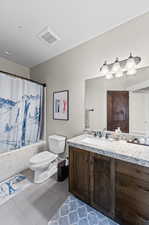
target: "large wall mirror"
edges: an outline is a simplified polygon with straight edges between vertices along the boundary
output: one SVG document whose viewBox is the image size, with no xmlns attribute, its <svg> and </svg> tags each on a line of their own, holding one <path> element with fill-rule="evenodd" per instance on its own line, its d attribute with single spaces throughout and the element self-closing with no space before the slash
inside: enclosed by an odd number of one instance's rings
<svg viewBox="0 0 149 225">
<path fill-rule="evenodd" d="M 137 74 L 132 76 L 127 75 L 123 77 L 119 78 L 115 78 L 108 80 L 104 77 L 100 77 L 89 79 L 85 81 L 85 128 L 88 128 L 92 130 L 101 130 L 105 128 L 108 130 L 113 131 L 118 127 L 120 127 L 122 131 L 128 133 L 143 134 L 149 134 L 149 67 L 145 67 L 137 70 Z"/>
</svg>

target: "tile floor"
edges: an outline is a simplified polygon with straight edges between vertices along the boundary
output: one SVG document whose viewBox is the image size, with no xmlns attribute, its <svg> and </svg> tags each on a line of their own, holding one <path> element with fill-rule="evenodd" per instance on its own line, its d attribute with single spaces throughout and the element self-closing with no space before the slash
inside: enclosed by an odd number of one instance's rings
<svg viewBox="0 0 149 225">
<path fill-rule="evenodd" d="M 1 206 L 0 207 L 0 225 L 47 225 L 52 216 L 55 214 L 58 209 L 63 203 L 67 198 L 69 194 L 67 190 L 68 190 L 67 185 L 67 180 L 63 182 L 57 183 L 55 177 L 52 177 L 46 182 L 42 184 L 33 184 L 22 192 L 17 195 Z M 24 175 L 27 175 L 32 181 L 32 175 L 31 171 L 25 171 Z"/>
<path fill-rule="evenodd" d="M 67 180 L 63 182 L 57 182 L 55 176 L 54 176 L 42 184 L 33 184 L 20 193 L 19 193 L 14 197 L 2 205 L 0 207 L 0 225 L 48 225 L 48 222 L 51 221 L 49 224 L 69 225 L 63 221 L 65 223 L 60 223 L 52 220 L 56 214 L 57 216 L 57 212 L 60 211 L 63 206 L 68 203 L 68 199 L 74 201 L 73 196 L 69 198 L 70 194 L 68 191 L 68 184 Z M 93 223 L 93 224 L 104 225 L 115 225 L 114 221 L 109 220 L 108 218 L 103 216 L 102 214 L 98 213 L 100 217 L 99 223 Z M 32 171 L 28 170 L 23 173 L 32 181 L 33 177 Z M 73 223 L 79 225 L 88 225 L 88 224 L 92 225 L 91 222 L 87 224 L 84 219 L 79 223 Z M 91 209 L 91 211 L 95 212 L 95 210 L 88 206 L 86 206 Z M 81 204 L 81 202 L 77 198 L 76 200 Z M 95 218 L 90 218 L 93 219 Z"/>
</svg>

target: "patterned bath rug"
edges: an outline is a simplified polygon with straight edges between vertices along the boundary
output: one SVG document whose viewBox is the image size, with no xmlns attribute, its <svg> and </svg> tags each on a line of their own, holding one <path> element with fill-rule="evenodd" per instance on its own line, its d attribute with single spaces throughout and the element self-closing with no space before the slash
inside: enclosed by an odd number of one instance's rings
<svg viewBox="0 0 149 225">
<path fill-rule="evenodd" d="M 11 198 L 15 196 L 17 194 L 24 190 L 26 188 L 30 186 L 31 184 L 31 183 L 27 178 L 27 177 L 21 174 L 17 174 L 19 175 L 16 175 L 2 182 L 0 182 L 0 205 L 4 204 L 7 201 Z"/>
<path fill-rule="evenodd" d="M 66 200 L 58 210 L 56 214 L 52 217 L 48 224 L 49 225 L 118 225 L 117 223 L 110 219 L 91 207 L 85 203 L 79 200 L 75 197 L 71 195 Z"/>
</svg>

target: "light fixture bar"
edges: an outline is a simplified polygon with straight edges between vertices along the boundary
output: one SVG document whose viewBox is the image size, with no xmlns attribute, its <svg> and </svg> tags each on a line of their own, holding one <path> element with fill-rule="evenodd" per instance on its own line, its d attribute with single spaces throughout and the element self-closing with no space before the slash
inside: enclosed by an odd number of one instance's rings
<svg viewBox="0 0 149 225">
<path fill-rule="evenodd" d="M 101 74 L 107 78 L 109 79 L 108 77 L 112 78 L 113 77 L 121 77 L 126 74 L 131 75 L 133 75 L 133 71 L 135 75 L 136 71 L 136 65 L 138 65 L 141 61 L 141 57 L 137 56 L 133 57 L 131 52 L 130 55 L 127 59 L 126 59 L 119 61 L 118 57 L 113 63 L 109 64 L 108 64 L 106 60 L 105 62 L 101 68 L 100 69 Z M 134 62 L 134 67 L 132 68 L 128 68 L 127 65 L 129 65 L 133 64 Z M 108 75 L 111 74 L 112 76 Z M 129 71 L 130 70 L 132 71 Z"/>
<path fill-rule="evenodd" d="M 120 64 L 122 69 L 124 69 L 127 61 L 127 59 L 126 59 L 119 61 Z M 137 56 L 135 57 L 133 57 L 135 61 L 136 65 L 140 63 L 141 61 L 141 57 Z M 110 64 L 107 64 L 107 65 L 109 69 L 110 70 L 111 70 L 115 62 L 114 62 Z M 101 71 L 102 66 L 100 69 Z"/>
</svg>

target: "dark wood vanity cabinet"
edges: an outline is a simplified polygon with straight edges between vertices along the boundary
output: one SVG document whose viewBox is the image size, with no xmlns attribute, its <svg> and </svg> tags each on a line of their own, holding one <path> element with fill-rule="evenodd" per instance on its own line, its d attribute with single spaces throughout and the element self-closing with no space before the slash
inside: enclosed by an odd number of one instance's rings
<svg viewBox="0 0 149 225">
<path fill-rule="evenodd" d="M 79 149 L 70 147 L 69 153 L 70 161 L 69 186 L 69 191 L 79 198 L 92 206 L 101 212 L 115 220 L 120 224 L 125 225 L 149 225 L 149 168 L 141 166 L 104 156 L 84 150 Z"/>
<path fill-rule="evenodd" d="M 90 158 L 90 187 L 91 193 L 90 191 L 91 196 L 91 200 L 90 202 L 93 207 L 109 216 L 113 216 L 114 214 L 114 207 L 113 203 L 114 197 L 114 181 L 113 183 L 114 175 L 114 159 L 108 158 L 110 157 L 105 157 L 98 154 L 91 153 Z"/>
<path fill-rule="evenodd" d="M 115 207 L 116 205 L 115 212 L 115 217 L 119 220 L 121 224 L 136 225 L 149 225 L 149 168 L 144 167 L 128 163 L 122 161 L 116 160 L 116 195 Z"/>
<path fill-rule="evenodd" d="M 82 200 L 90 204 L 95 208 L 109 216 L 113 216 L 113 212 L 114 208 L 113 204 L 114 188 L 113 183 L 114 175 L 113 171 L 114 167 L 114 159 L 112 159 L 108 157 L 101 156 L 98 154 L 96 154 L 76 148 L 70 147 L 69 156 L 70 160 L 69 167 L 69 191 Z"/>
<path fill-rule="evenodd" d="M 89 177 L 90 171 L 90 162 L 89 164 L 90 156 L 90 152 L 85 151 L 80 149 L 72 148 L 72 146 L 70 151 L 69 158 L 69 191 L 75 195 L 82 200 L 88 203 L 90 202 L 90 175 Z"/>
</svg>

